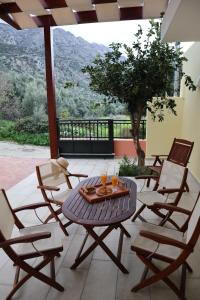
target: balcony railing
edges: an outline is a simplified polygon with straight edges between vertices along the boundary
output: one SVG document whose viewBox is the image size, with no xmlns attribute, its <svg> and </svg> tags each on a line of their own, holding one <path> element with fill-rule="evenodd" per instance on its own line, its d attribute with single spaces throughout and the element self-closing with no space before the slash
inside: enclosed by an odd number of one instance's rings
<svg viewBox="0 0 200 300">
<path fill-rule="evenodd" d="M 119 139 L 128 139 L 132 138 L 131 132 L 130 131 L 132 127 L 131 126 L 131 121 L 129 120 L 113 120 L 113 137 Z M 141 120 L 140 125 L 140 129 L 139 136 L 140 134 L 140 139 L 145 139 L 146 137 L 146 120 Z"/>
<path fill-rule="evenodd" d="M 130 131 L 131 129 L 131 120 L 113 120 L 94 119 L 90 120 L 59 120 L 59 139 L 70 139 L 75 140 L 79 139 L 84 140 L 109 140 L 110 138 L 121 139 L 128 139 L 132 138 Z M 140 123 L 140 139 L 146 139 L 146 120 L 142 120 Z"/>
</svg>

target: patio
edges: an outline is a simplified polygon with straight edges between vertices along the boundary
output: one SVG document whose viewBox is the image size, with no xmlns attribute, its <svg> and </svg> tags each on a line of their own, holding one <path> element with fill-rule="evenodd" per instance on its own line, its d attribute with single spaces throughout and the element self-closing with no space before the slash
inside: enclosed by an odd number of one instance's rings
<svg viewBox="0 0 200 300">
<path fill-rule="evenodd" d="M 180 40 L 184 41 L 199 40 L 198 26 L 194 26 L 199 19 L 198 12 L 199 5 L 196 0 L 192 0 L 188 10 L 188 1 L 168 1 L 164 0 L 152 1 L 140 1 L 132 1 L 138 5 L 131 7 L 129 1 L 121 7 L 120 0 L 100 1 L 87 1 L 87 5 L 73 6 L 73 1 L 67 6 L 66 1 L 55 1 L 47 0 L 33 1 L 33 7 L 28 7 L 26 1 L 2 0 L 0 10 L 0 18 L 15 28 L 19 29 L 44 27 L 48 108 L 50 135 L 51 157 L 56 158 L 58 154 L 55 100 L 55 92 L 53 68 L 53 59 L 51 27 L 56 25 L 77 24 L 89 22 L 99 22 L 138 19 L 146 19 L 158 17 L 161 11 L 166 11 L 162 33 L 163 41 L 175 41 Z M 38 299 L 57 299 L 88 300 L 93 299 L 138 300 L 177 299 L 174 293 L 163 284 L 159 283 L 135 293 L 131 293 L 131 288 L 139 279 L 143 271 L 143 265 L 130 249 L 131 242 L 139 230 L 142 223 L 138 221 L 133 224 L 130 219 L 123 223 L 132 236 L 131 240 L 125 237 L 122 252 L 122 263 L 130 270 L 128 275 L 123 274 L 113 263 L 105 253 L 98 248 L 75 270 L 70 269 L 85 233 L 81 227 L 74 224 L 69 227 L 69 237 L 65 237 L 60 229 L 58 233 L 64 242 L 64 250 L 61 256 L 56 259 L 56 270 L 57 280 L 65 287 L 65 291 L 61 293 L 35 279 L 31 278 L 18 292 L 13 299 Z M 192 204 L 195 200 L 200 189 L 199 178 L 199 137 L 198 132 L 199 118 L 198 108 L 199 104 L 199 90 L 196 94 L 196 102 L 188 104 L 192 95 L 187 92 L 183 93 L 185 100 L 185 109 L 182 109 L 180 126 L 173 125 L 170 118 L 171 127 L 166 125 L 167 131 L 174 136 L 181 136 L 195 141 L 195 151 L 189 167 L 196 179 L 190 173 L 188 180 L 190 192 L 184 194 L 181 200 L 182 205 L 186 200 Z M 15 207 L 36 202 L 43 201 L 41 193 L 37 188 L 37 181 L 35 172 L 30 175 L 31 170 L 16 179 L 20 180 L 25 176 L 29 176 L 8 189 L 7 193 L 12 206 Z M 74 159 L 69 159 L 71 172 L 85 173 L 91 176 L 99 175 L 103 167 L 106 166 L 110 175 L 118 166 L 118 160 Z M 189 262 L 194 271 L 191 275 L 187 273 L 186 296 L 188 300 L 198 300 L 200 293 L 200 271 L 199 267 L 200 261 L 200 244 L 198 240 L 195 252 L 189 257 Z M 0 250 L 0 299 L 4 299 L 11 289 L 14 276 L 14 266 L 4 253 Z M 34 161 L 27 156 L 22 168 L 19 164 L 24 161 L 15 157 L 15 163 L 8 176 L 10 181 L 13 172 L 17 178 L 16 162 L 18 166 L 18 170 L 25 169 L 25 164 L 33 169 L 35 164 L 49 157 L 49 153 L 47 156 L 40 156 Z M 106 238 L 106 242 L 112 251 L 116 251 L 118 232 L 114 231 Z M 21 213 L 22 222 L 28 225 L 37 223 L 34 213 Z M 148 136 L 149 141 L 157 148 L 168 145 L 158 144 L 157 136 Z M 197 66 L 198 48 L 193 48 L 188 57 L 195 58 L 195 66 Z M 145 211 L 144 216 L 149 222 L 157 222 L 152 214 Z M 180 269 L 171 277 L 175 283 L 180 281 Z M 195 79 L 199 73 L 191 64 L 185 68 L 190 68 Z M 171 138 L 166 133 L 164 128 L 163 134 L 159 130 L 159 135 L 165 136 L 167 141 Z M 137 182 L 138 190 L 143 186 L 143 182 Z M 33 259 L 31 264 L 36 265 L 39 259 Z M 43 209 L 40 216 L 46 216 L 47 212 Z M 12 159 L 3 157 L 2 161 L 12 161 Z M 149 147 L 148 153 L 154 153 L 154 149 Z M 99 233 L 103 228 L 96 229 Z M 49 269 L 43 269 L 49 274 Z M 93 240 L 87 240 L 89 244 Z M 187 117 L 190 111 L 190 118 Z M 152 134 L 153 130 L 148 130 Z"/>
<path fill-rule="evenodd" d="M 131 242 L 142 224 L 140 220 L 132 224 L 131 220 L 127 220 L 124 224 L 126 229 L 131 233 L 132 239 L 124 238 L 122 254 L 122 262 L 128 269 L 130 273 L 126 275 L 119 270 L 102 250 L 98 248 L 75 270 L 71 270 L 70 268 L 83 239 L 84 231 L 80 226 L 74 224 L 69 227 L 69 237 L 65 237 L 60 229 L 58 233 L 62 237 L 64 244 L 64 250 L 60 258 L 56 258 L 56 264 L 57 280 L 65 287 L 65 291 L 61 293 L 33 278 L 29 280 L 17 293 L 13 299 L 39 299 L 71 299 L 75 300 L 104 299 L 115 300 L 142 299 L 152 300 L 161 299 L 177 299 L 174 293 L 169 290 L 163 283 L 156 284 L 137 293 L 130 292 L 131 288 L 139 279 L 143 271 L 143 265 L 136 256 L 130 249 Z M 29 176 L 8 190 L 7 193 L 13 207 L 40 201 L 42 197 L 39 190 L 36 189 L 37 183 L 36 174 L 34 173 Z M 118 167 L 118 160 L 110 159 L 105 160 L 85 159 L 69 159 L 71 172 L 83 172 L 92 176 L 100 175 L 103 165 L 107 167 L 110 174 Z M 193 253 L 189 260 L 191 265 L 194 270 L 194 274 L 188 274 L 187 280 L 186 291 L 187 299 L 197 300 L 200 292 L 199 282 L 200 276 L 199 266 L 200 260 L 200 242 Z M 11 288 L 14 276 L 14 268 L 8 257 L 1 252 L 0 265 L 0 299 L 4 299 Z M 181 201 L 185 201 L 189 200 L 191 203 L 195 200 L 200 187 L 196 180 L 190 174 L 188 181 L 190 189 L 190 193 L 185 193 Z M 116 251 L 119 231 L 114 231 L 106 238 L 106 242 L 112 251 Z M 25 224 L 35 224 L 36 219 L 33 213 L 22 213 L 21 217 Z M 144 211 L 145 218 L 152 222 L 156 221 L 151 214 Z M 180 280 L 180 271 L 173 276 L 174 281 Z M 139 191 L 144 183 L 138 181 L 138 189 Z M 46 215 L 46 211 L 42 211 L 40 215 Z M 36 265 L 37 258 L 31 262 Z M 98 232 L 104 228 L 97 228 Z"/>
</svg>

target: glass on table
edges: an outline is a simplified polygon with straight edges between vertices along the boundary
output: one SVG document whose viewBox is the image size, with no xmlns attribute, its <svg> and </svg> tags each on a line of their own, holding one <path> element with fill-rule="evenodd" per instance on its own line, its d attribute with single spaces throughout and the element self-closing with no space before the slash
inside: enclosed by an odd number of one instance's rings
<svg viewBox="0 0 200 300">
<path fill-rule="evenodd" d="M 114 172 L 114 173 L 111 177 L 111 181 L 112 185 L 113 189 L 112 187 L 113 192 L 117 191 L 118 181 L 118 172 Z"/>
<path fill-rule="evenodd" d="M 106 186 L 107 178 L 107 173 L 108 172 L 105 171 L 101 172 L 101 182 L 104 187 Z"/>
</svg>

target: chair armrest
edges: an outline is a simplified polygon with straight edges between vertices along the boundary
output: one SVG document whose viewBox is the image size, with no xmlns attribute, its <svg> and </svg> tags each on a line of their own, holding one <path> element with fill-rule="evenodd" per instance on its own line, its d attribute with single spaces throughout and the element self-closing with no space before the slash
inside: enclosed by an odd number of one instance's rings
<svg viewBox="0 0 200 300">
<path fill-rule="evenodd" d="M 68 173 L 70 174 L 65 176 L 69 177 L 73 177 L 71 176 L 76 177 L 82 177 L 86 178 L 89 176 L 85 174 L 76 174 Z"/>
<path fill-rule="evenodd" d="M 142 231 L 144 230 L 140 231 L 140 235 L 144 237 L 152 240 L 159 243 L 164 244 L 165 244 L 177 247 L 183 249 L 184 249 L 186 248 L 186 244 L 183 243 L 174 239 L 164 236 L 163 236 L 159 234 L 147 231 Z"/>
<path fill-rule="evenodd" d="M 51 191 L 58 191 L 61 189 L 59 187 L 53 186 L 39 185 L 38 184 L 37 188 L 46 190 Z"/>
<path fill-rule="evenodd" d="M 156 154 L 157 155 L 153 154 L 155 155 L 150 155 L 155 158 L 152 166 L 156 166 L 156 165 L 158 162 L 161 166 L 163 162 L 163 159 L 161 161 L 161 157 L 164 158 L 168 156 L 167 155 L 159 154 L 160 155 Z"/>
<path fill-rule="evenodd" d="M 36 209 L 42 207 L 49 207 L 50 204 L 45 202 L 39 202 L 41 203 L 36 203 L 32 204 L 19 207 L 18 207 L 12 210 L 16 213 L 17 212 L 19 212 L 23 210 Z"/>
<path fill-rule="evenodd" d="M 50 232 L 41 232 L 43 233 L 38 233 L 27 235 L 22 236 L 10 239 L 0 243 L 0 248 L 15 244 L 20 243 L 28 243 L 43 239 L 52 237 Z"/>
<path fill-rule="evenodd" d="M 134 179 L 152 179 L 156 180 L 160 177 L 156 175 L 139 175 L 134 177 L 136 178 Z"/>
<path fill-rule="evenodd" d="M 157 192 L 163 194 L 168 193 L 169 194 L 177 192 L 180 192 L 180 189 L 176 188 L 171 188 L 167 189 L 168 188 L 164 189 L 158 189 Z"/>
<path fill-rule="evenodd" d="M 192 212 L 183 208 L 179 207 L 169 204 L 162 203 L 156 202 L 150 207 L 154 209 L 154 208 L 157 209 L 164 209 L 168 210 L 172 212 L 178 212 L 188 215 L 192 214 L 190 213 Z"/>
</svg>

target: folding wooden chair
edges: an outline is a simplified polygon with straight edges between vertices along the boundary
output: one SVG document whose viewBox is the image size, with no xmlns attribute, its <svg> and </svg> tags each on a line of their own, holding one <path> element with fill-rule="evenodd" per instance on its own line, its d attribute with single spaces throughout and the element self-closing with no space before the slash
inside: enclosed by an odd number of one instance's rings
<svg viewBox="0 0 200 300">
<path fill-rule="evenodd" d="M 166 160 L 163 163 L 161 172 L 159 178 L 155 187 L 153 191 L 146 191 L 137 193 L 137 199 L 142 205 L 137 211 L 134 215 L 132 221 L 134 221 L 139 217 L 142 221 L 146 221 L 141 215 L 141 214 L 145 208 L 148 208 L 162 219 L 161 223 L 167 221 L 173 224 L 177 229 L 176 223 L 170 217 L 172 213 L 170 212 L 164 212 L 159 208 L 154 206 L 155 202 L 172 204 L 173 206 L 177 206 L 179 202 L 184 191 L 184 187 L 186 182 L 187 177 L 188 169 L 184 167 L 171 162 Z M 145 175 L 147 176 L 137 176 L 138 179 L 147 179 L 151 176 Z"/>
<path fill-rule="evenodd" d="M 58 237 L 58 230 L 60 230 L 58 222 L 28 227 L 24 227 L 24 226 L 16 215 L 16 213 L 25 210 L 36 209 L 42 207 L 49 207 L 49 203 L 38 203 L 31 205 L 25 206 L 12 210 L 4 190 L 0 190 L 0 246 L 13 262 L 16 267 L 16 271 L 13 288 L 6 299 L 11 299 L 16 292 L 26 281 L 32 277 L 36 278 L 62 292 L 64 289 L 55 279 L 55 274 L 54 257 L 59 256 L 63 248 L 62 242 Z M 36 266 L 32 266 L 28 263 L 28 259 L 40 257 L 43 259 Z M 50 270 L 51 276 L 49 277 L 40 271 L 48 264 L 50 264 Z M 12 237 L 14 225 L 18 226 L 19 234 L 17 237 Z M 20 279 L 20 271 L 22 270 L 27 273 Z"/>
<path fill-rule="evenodd" d="M 166 211 L 166 217 L 160 222 L 159 226 L 164 226 L 168 221 L 178 230 L 182 232 L 186 231 L 188 227 L 188 223 L 192 213 L 197 200 L 194 202 L 192 198 L 187 195 L 180 205 L 181 200 L 178 205 L 179 206 L 175 206 L 171 204 L 165 203 L 156 203 L 156 202 L 152 205 L 153 210 L 161 210 L 161 209 Z M 181 201 L 183 197 L 184 196 L 182 196 Z"/>
<path fill-rule="evenodd" d="M 191 142 L 187 140 L 174 138 L 174 140 L 172 146 L 168 155 L 151 155 L 156 158 L 155 159 L 152 166 L 148 166 L 151 170 L 153 172 L 160 175 L 162 163 L 164 157 L 167 160 L 182 166 L 185 167 L 187 166 L 194 144 L 194 142 Z M 149 186 L 150 182 L 150 177 L 147 181 L 147 186 Z M 189 188 L 186 182 L 186 188 L 189 192 Z"/>
<path fill-rule="evenodd" d="M 80 174 L 74 174 L 70 173 L 67 169 L 69 164 L 67 160 L 61 157 L 57 159 L 53 159 L 46 163 L 41 165 L 36 166 L 36 171 L 39 184 L 38 188 L 41 190 L 44 199 L 47 203 L 54 204 L 59 207 L 55 212 L 58 215 L 62 213 L 62 209 L 61 207 L 64 202 L 67 198 L 72 190 L 72 185 L 70 179 L 71 177 L 75 177 L 79 179 L 82 177 L 88 177 L 88 175 Z M 73 223 L 70 221 L 62 226 L 62 228 L 65 234 L 68 235 L 67 231 L 66 231 L 65 227 L 66 227 Z M 46 224 L 54 215 L 50 214 L 45 221 Z"/>
<path fill-rule="evenodd" d="M 145 265 L 145 269 L 140 281 L 137 285 L 133 287 L 132 291 L 136 292 L 141 289 L 157 282 L 161 280 L 170 287 L 181 300 L 186 300 L 185 293 L 186 271 L 193 272 L 186 260 L 193 251 L 196 243 L 200 234 L 200 200 L 198 200 L 191 214 L 186 235 L 185 236 L 182 232 L 151 224 L 145 222 L 139 234 L 135 239 L 131 248 Z M 179 289 L 169 277 L 175 271 L 182 265 L 182 271 L 180 288 Z M 161 269 L 155 264 L 154 260 L 158 260 L 166 263 L 167 265 Z M 147 276 L 149 270 L 153 272 L 153 275 Z"/>
</svg>

